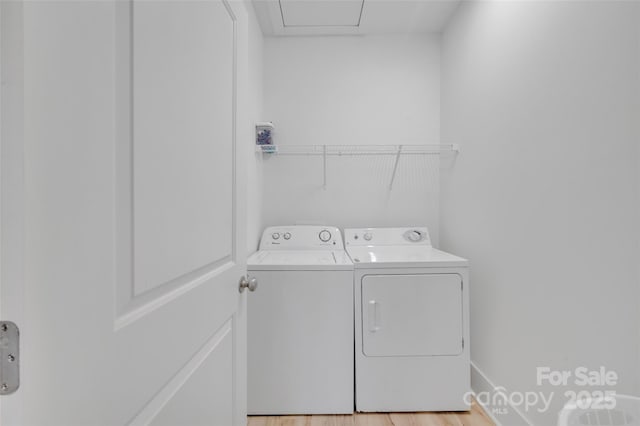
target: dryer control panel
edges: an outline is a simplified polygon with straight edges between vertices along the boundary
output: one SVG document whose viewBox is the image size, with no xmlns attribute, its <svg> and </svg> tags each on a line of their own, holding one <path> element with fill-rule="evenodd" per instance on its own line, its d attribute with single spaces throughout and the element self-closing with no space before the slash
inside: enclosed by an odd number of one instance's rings
<svg viewBox="0 0 640 426">
<path fill-rule="evenodd" d="M 347 246 L 383 246 L 420 245 L 431 246 L 428 230 L 426 227 L 408 227 L 404 228 L 357 228 L 345 229 L 345 242 Z"/>
<path fill-rule="evenodd" d="M 260 243 L 259 250 L 344 250 L 341 231 L 338 228 L 329 226 L 303 225 L 296 225 L 294 226 L 281 226 L 269 227 L 264 230 Z"/>
</svg>

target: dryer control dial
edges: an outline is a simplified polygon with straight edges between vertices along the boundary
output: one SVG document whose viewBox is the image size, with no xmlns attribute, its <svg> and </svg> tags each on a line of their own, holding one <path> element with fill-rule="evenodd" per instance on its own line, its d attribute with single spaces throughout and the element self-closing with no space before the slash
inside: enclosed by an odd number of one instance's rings
<svg viewBox="0 0 640 426">
<path fill-rule="evenodd" d="M 368 232 L 364 234 L 363 237 L 366 241 L 370 241 L 372 238 L 372 234 Z"/>
<path fill-rule="evenodd" d="M 327 242 L 331 240 L 331 233 L 327 230 L 322 230 L 319 234 L 319 239 L 323 242 Z"/>
<path fill-rule="evenodd" d="M 276 232 L 275 231 L 272 235 L 272 239 L 275 240 L 279 239 L 280 237 L 280 233 Z"/>
<path fill-rule="evenodd" d="M 405 236 L 409 241 L 414 242 L 418 242 L 422 240 L 423 236 L 422 232 L 416 230 L 412 230 L 405 233 Z"/>
<path fill-rule="evenodd" d="M 283 237 L 285 240 L 289 240 L 291 237 L 291 233 L 287 232 L 285 232 L 283 236 Z"/>
</svg>

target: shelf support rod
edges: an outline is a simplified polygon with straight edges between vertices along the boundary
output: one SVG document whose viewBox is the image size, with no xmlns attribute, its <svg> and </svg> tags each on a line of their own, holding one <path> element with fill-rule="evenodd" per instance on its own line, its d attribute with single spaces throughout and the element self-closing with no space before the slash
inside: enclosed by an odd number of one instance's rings
<svg viewBox="0 0 640 426">
<path fill-rule="evenodd" d="M 403 145 L 399 145 L 398 148 L 396 155 L 395 160 L 393 171 L 390 184 L 389 187 L 390 191 L 392 189 L 396 174 L 399 161 Z"/>
<path fill-rule="evenodd" d="M 327 145 L 323 145 L 323 190 L 326 190 L 327 182 Z"/>
</svg>

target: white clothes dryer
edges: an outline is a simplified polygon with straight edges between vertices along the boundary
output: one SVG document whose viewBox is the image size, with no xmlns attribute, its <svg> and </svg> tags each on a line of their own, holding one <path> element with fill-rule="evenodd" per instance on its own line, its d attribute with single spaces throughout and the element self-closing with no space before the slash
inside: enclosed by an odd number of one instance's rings
<svg viewBox="0 0 640 426">
<path fill-rule="evenodd" d="M 356 392 L 356 410 L 365 412 L 422 411 L 466 411 L 470 408 L 465 394 L 470 391 L 469 328 L 468 292 L 469 286 L 468 260 L 437 250 L 431 246 L 427 227 L 410 228 L 383 228 L 345 229 L 346 249 L 354 263 Z"/>
<path fill-rule="evenodd" d="M 336 227 L 313 226 L 282 226 L 267 228 L 263 234 L 258 251 L 248 259 L 248 274 L 259 281 L 259 288 L 248 300 L 248 414 L 282 415 L 287 414 L 329 414 L 352 413 L 354 406 L 354 392 L 353 265 L 345 251 L 340 231 Z"/>
</svg>

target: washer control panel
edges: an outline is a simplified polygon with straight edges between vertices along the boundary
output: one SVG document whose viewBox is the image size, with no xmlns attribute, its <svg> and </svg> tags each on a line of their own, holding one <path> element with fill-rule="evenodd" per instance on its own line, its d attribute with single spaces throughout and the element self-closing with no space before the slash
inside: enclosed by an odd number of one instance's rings
<svg viewBox="0 0 640 426">
<path fill-rule="evenodd" d="M 337 250 L 343 250 L 344 248 L 341 231 L 338 228 L 329 226 L 303 225 L 297 225 L 293 226 L 283 226 L 269 227 L 264 230 L 260 243 L 259 250 L 296 250 L 301 249 L 320 250 L 324 249 Z"/>
<path fill-rule="evenodd" d="M 427 227 L 408 227 L 406 228 L 357 228 L 345 229 L 345 244 L 348 246 L 369 246 L 392 245 L 431 245 Z"/>
</svg>

